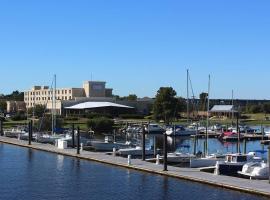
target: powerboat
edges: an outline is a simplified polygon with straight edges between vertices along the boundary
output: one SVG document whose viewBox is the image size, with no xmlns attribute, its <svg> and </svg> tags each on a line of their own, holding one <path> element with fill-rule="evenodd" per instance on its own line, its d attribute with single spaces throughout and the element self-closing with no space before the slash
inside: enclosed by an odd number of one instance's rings
<svg viewBox="0 0 270 200">
<path fill-rule="evenodd" d="M 167 156 L 167 161 L 170 163 L 188 163 L 191 161 L 189 160 L 196 157 L 196 156 L 192 154 L 188 153 L 176 152 L 172 153 L 168 153 Z M 161 158 L 163 158 L 162 156 Z"/>
<path fill-rule="evenodd" d="M 193 168 L 210 167 L 215 166 L 217 161 L 225 161 L 225 156 L 226 155 L 217 153 L 215 154 L 211 154 L 205 157 L 199 158 L 191 158 L 190 161 L 190 167 Z"/>
<path fill-rule="evenodd" d="M 4 133 L 4 135 L 5 137 L 18 138 L 18 137 L 20 134 L 24 134 L 28 133 L 25 127 L 16 127 L 18 128 L 13 128 L 9 130 L 5 130 Z"/>
<path fill-rule="evenodd" d="M 90 141 L 90 145 L 96 150 L 94 151 L 113 151 L 114 147 L 116 150 L 123 149 L 131 147 L 131 143 L 129 142 L 124 143 L 114 142 L 111 138 L 110 136 L 105 136 L 105 137 L 104 141 L 94 140 L 95 141 Z"/>
<path fill-rule="evenodd" d="M 140 156 L 142 155 L 142 151 L 143 151 L 142 147 L 138 146 L 134 148 L 130 148 L 120 149 L 116 152 L 121 156 L 129 156 L 127 155 L 136 156 Z M 147 156 L 154 155 L 154 150 L 146 148 L 145 151 L 145 155 Z"/>
<path fill-rule="evenodd" d="M 171 126 L 167 128 L 166 129 L 166 134 L 170 136 L 187 136 L 196 135 L 196 130 L 187 129 L 182 126 L 176 125 L 175 126 Z"/>
<path fill-rule="evenodd" d="M 227 154 L 225 158 L 225 161 L 217 161 L 216 163 L 215 170 L 215 174 L 218 175 L 236 176 L 238 175 L 238 171 L 242 171 L 244 165 L 249 162 L 261 162 L 262 160 L 262 158 L 261 157 L 257 157 L 255 152 L 251 152 L 247 154 L 238 154 L 240 153 L 232 154 Z"/>
<path fill-rule="evenodd" d="M 243 166 L 242 171 L 240 171 L 237 173 L 241 176 L 252 179 L 260 179 L 265 180 L 269 179 L 269 164 L 268 164 L 264 162 L 251 162 L 247 163 Z"/>
<path fill-rule="evenodd" d="M 159 134 L 164 132 L 165 131 L 162 127 L 157 124 L 148 124 L 150 125 L 146 126 L 145 130 L 151 134 Z"/>
<path fill-rule="evenodd" d="M 232 131 L 227 131 L 229 132 L 223 132 L 221 136 L 220 137 L 221 139 L 227 141 L 231 141 L 238 140 L 238 134 Z M 240 140 L 244 139 L 243 133 L 242 135 L 240 132 Z"/>
</svg>

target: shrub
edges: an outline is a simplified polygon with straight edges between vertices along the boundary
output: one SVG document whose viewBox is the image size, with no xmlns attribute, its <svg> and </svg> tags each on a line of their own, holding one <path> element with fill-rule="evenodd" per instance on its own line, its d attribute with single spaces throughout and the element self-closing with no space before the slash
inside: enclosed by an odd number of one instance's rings
<svg viewBox="0 0 270 200">
<path fill-rule="evenodd" d="M 113 120 L 105 117 L 100 117 L 98 118 L 90 119 L 87 121 L 87 125 L 89 129 L 90 128 L 94 131 L 99 133 L 106 132 L 111 132 L 113 130 L 114 122 Z"/>
<path fill-rule="evenodd" d="M 144 116 L 139 114 L 120 114 L 119 117 L 123 119 L 144 119 Z"/>
<path fill-rule="evenodd" d="M 14 121 L 17 121 L 26 120 L 27 118 L 25 115 L 21 114 L 20 115 L 19 113 L 14 115 L 10 118 Z"/>
<path fill-rule="evenodd" d="M 99 118 L 103 118 L 101 117 L 108 118 L 112 119 L 113 118 L 111 114 L 105 113 L 88 113 L 87 115 L 86 113 L 86 118 L 90 119 Z"/>
</svg>

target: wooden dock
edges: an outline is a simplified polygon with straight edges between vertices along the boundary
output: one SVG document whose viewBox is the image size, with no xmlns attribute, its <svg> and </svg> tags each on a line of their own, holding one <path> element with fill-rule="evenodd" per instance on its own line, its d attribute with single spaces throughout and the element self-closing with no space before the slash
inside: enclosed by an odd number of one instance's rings
<svg viewBox="0 0 270 200">
<path fill-rule="evenodd" d="M 263 196 L 270 197 L 270 185 L 268 181 L 251 180 L 225 176 L 219 176 L 212 174 L 200 171 L 199 169 L 183 168 L 169 166 L 167 171 L 163 171 L 163 166 L 140 160 L 142 159 L 131 159 L 131 165 L 127 165 L 127 158 L 119 157 L 112 156 L 105 153 L 96 152 L 82 151 L 79 155 L 76 153 L 76 149 L 67 149 L 63 150 L 59 149 L 52 145 L 46 144 L 42 144 L 33 142 L 31 146 L 29 146 L 27 141 L 23 141 L 16 139 L 12 138 L 0 137 L 0 142 L 13 145 L 49 152 L 59 154 L 76 158 L 88 160 L 112 165 L 141 171 L 175 178 L 192 181 L 233 190 L 259 195 Z"/>
</svg>

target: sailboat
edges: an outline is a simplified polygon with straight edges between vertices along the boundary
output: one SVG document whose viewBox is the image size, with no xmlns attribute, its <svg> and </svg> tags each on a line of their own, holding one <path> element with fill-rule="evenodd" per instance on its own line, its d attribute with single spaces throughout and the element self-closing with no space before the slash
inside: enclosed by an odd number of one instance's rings
<svg viewBox="0 0 270 200">
<path fill-rule="evenodd" d="M 51 134 L 38 134 L 37 137 L 37 142 L 44 143 L 48 143 L 55 144 L 56 140 L 64 138 L 66 138 L 66 136 L 64 135 L 57 135 L 55 134 L 56 124 L 56 75 L 54 75 L 54 76 L 51 89 L 51 100 L 52 98 L 51 107 L 51 115 L 52 119 L 51 123 L 52 125 L 51 130 Z"/>
<path fill-rule="evenodd" d="M 207 110 L 207 114 L 206 133 L 205 137 L 206 139 L 206 145 L 205 149 L 206 151 L 204 157 L 200 158 L 191 158 L 190 161 L 190 167 L 193 168 L 206 167 L 215 166 L 216 162 L 225 160 L 225 156 L 221 154 L 217 153 L 218 154 L 213 154 L 209 155 L 208 147 L 208 143 L 209 135 L 208 136 L 209 128 L 209 120 L 210 102 L 210 83 L 211 79 L 209 74 L 208 81 L 208 93 Z"/>
</svg>

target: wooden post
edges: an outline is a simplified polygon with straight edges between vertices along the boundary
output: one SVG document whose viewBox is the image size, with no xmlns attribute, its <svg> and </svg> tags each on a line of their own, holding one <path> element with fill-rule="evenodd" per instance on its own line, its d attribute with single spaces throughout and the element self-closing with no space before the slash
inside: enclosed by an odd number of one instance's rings
<svg viewBox="0 0 270 200">
<path fill-rule="evenodd" d="M 72 126 L 72 148 L 75 148 L 75 128 L 73 123 Z"/>
<path fill-rule="evenodd" d="M 244 154 L 248 153 L 247 152 L 247 142 L 245 138 L 244 140 Z"/>
<path fill-rule="evenodd" d="M 32 119 L 28 124 L 28 145 L 31 145 L 32 137 L 32 127 L 33 129 L 32 124 Z"/>
<path fill-rule="evenodd" d="M 77 131 L 77 154 L 80 154 L 80 129 L 78 126 Z"/>
<path fill-rule="evenodd" d="M 239 123 L 239 114 L 237 114 L 237 125 L 236 123 L 237 129 L 238 139 L 237 148 L 237 152 L 240 153 L 240 136 Z"/>
<path fill-rule="evenodd" d="M 145 129 L 142 123 L 142 160 L 145 161 Z"/>
<path fill-rule="evenodd" d="M 261 130 L 262 138 L 262 142 L 264 139 L 264 128 L 261 124 Z"/>
<path fill-rule="evenodd" d="M 0 119 L 0 135 L 3 136 L 3 121 L 4 120 Z"/>
<path fill-rule="evenodd" d="M 157 154 L 157 145 L 156 140 L 156 136 L 155 134 L 153 138 L 154 148 L 154 158 L 156 158 Z"/>
<path fill-rule="evenodd" d="M 164 152 L 163 155 L 164 153 L 163 158 L 164 167 L 163 171 L 168 171 L 167 166 L 167 135 L 165 131 L 164 135 L 163 148 Z"/>
<path fill-rule="evenodd" d="M 268 158 L 269 172 L 269 184 L 270 182 L 270 145 L 268 148 Z"/>
</svg>

